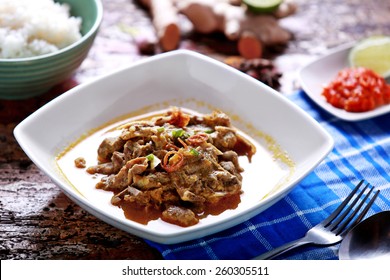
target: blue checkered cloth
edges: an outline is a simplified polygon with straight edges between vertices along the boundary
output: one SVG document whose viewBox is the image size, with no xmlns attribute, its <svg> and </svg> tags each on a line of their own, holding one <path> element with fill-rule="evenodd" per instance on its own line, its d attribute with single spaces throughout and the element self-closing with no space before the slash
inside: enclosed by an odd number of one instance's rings
<svg viewBox="0 0 390 280">
<path fill-rule="evenodd" d="M 338 119 L 324 111 L 311 101 L 301 90 L 296 93 L 287 97 L 315 118 L 333 137 L 335 141 L 335 146 L 332 152 L 284 198 L 257 216 L 227 230 L 202 238 L 174 245 L 164 245 L 146 241 L 152 246 L 158 249 L 165 259 L 251 259 L 263 253 L 290 241 L 303 237 L 307 231 L 327 217 L 351 191 L 360 180 L 364 179 L 382 191 L 367 216 L 380 211 L 390 209 L 390 114 L 359 122 L 349 122 Z M 296 249 L 280 257 L 285 259 L 314 260 L 321 260 L 338 259 L 338 244 L 330 247 L 321 247 L 307 246 Z"/>
</svg>

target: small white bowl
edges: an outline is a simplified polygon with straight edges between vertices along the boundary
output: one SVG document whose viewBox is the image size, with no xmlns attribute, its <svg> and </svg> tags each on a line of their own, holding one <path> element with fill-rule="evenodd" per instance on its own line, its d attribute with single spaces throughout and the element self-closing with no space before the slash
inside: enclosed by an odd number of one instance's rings
<svg viewBox="0 0 390 280">
<path fill-rule="evenodd" d="M 15 128 L 15 137 L 31 160 L 50 177 L 71 199 L 91 213 L 106 222 L 128 232 L 150 240 L 162 243 L 176 243 L 193 239 L 217 232 L 242 222 L 258 214 L 275 203 L 285 195 L 321 161 L 333 149 L 333 139 L 317 122 L 301 109 L 279 93 L 260 82 L 218 61 L 194 52 L 179 50 L 155 56 L 141 61 L 131 66 L 88 83 L 77 86 L 49 103 L 28 117 Z M 243 131 L 260 143 L 259 157 L 276 151 L 288 157 L 290 165 L 276 160 L 270 165 L 255 170 L 251 167 L 243 173 L 244 182 L 241 202 L 235 210 L 228 210 L 217 216 L 209 216 L 193 226 L 185 228 L 166 223 L 160 220 L 149 222 L 146 226 L 125 218 L 121 209 L 110 204 L 111 193 L 95 189 L 94 185 L 86 186 L 77 186 L 78 182 L 73 182 L 76 188 L 59 172 L 56 160 L 58 154 L 88 132 L 118 117 L 134 112 L 164 108 L 171 105 L 180 106 L 203 113 L 209 113 L 214 108 L 218 108 L 232 117 L 234 126 Z M 278 172 L 273 172 L 273 166 L 278 166 Z"/>
</svg>

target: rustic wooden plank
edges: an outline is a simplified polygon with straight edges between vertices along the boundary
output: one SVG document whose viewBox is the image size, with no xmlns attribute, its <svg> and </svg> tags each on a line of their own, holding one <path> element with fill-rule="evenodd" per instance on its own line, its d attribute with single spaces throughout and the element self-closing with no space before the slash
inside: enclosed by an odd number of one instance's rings
<svg viewBox="0 0 390 280">
<path fill-rule="evenodd" d="M 0 226 L 0 259 L 117 259 L 140 259 L 161 258 L 159 254 L 150 248 L 140 239 L 113 227 L 99 220 L 76 205 L 62 193 L 60 189 L 54 184 L 33 164 L 25 164 L 21 167 L 17 162 L 0 164 L 0 215 L 1 219 Z"/>
</svg>

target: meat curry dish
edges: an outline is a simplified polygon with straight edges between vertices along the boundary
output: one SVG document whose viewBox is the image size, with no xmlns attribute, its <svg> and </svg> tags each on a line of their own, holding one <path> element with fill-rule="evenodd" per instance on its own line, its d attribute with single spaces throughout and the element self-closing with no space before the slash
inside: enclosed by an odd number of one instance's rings
<svg viewBox="0 0 390 280">
<path fill-rule="evenodd" d="M 210 214 L 217 214 L 236 207 L 240 201 L 243 168 L 239 165 L 238 156 L 246 156 L 250 160 L 256 152 L 255 146 L 232 126 L 230 118 L 223 112 L 217 111 L 204 115 L 197 115 L 185 112 L 177 107 L 171 108 L 160 115 L 156 115 L 147 119 L 131 121 L 118 127 L 121 131 L 119 136 L 104 138 L 97 150 L 98 164 L 86 169 L 89 174 L 100 174 L 104 175 L 96 185 L 97 189 L 114 192 L 110 203 L 123 209 L 127 218 L 145 224 L 149 221 L 159 218 L 166 222 L 184 227 L 192 226 L 198 223 L 200 219 Z"/>
</svg>

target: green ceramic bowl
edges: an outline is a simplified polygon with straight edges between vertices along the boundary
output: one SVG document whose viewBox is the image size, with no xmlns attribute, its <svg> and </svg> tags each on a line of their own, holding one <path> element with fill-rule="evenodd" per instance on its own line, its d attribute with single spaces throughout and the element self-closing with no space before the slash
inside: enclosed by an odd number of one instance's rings
<svg viewBox="0 0 390 280">
<path fill-rule="evenodd" d="M 69 78 L 86 57 L 92 45 L 98 31 L 103 15 L 103 7 L 100 0 L 56 0 L 56 2 L 67 3 L 71 6 L 71 15 L 82 18 L 82 23 L 81 32 L 83 36 L 80 40 L 54 53 L 27 58 L 9 59 L 0 59 L 0 98 L 5 99 L 24 99 L 42 94 L 46 92 L 51 88 Z"/>
</svg>

